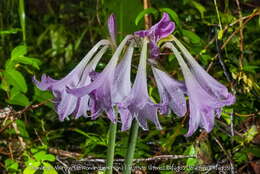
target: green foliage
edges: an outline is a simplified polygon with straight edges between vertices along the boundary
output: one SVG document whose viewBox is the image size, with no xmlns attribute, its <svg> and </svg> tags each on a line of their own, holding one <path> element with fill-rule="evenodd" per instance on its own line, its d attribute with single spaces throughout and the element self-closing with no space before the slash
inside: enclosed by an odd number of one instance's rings
<svg viewBox="0 0 260 174">
<path fill-rule="evenodd" d="M 70 119 L 60 123 L 54 110 L 53 97 L 49 91 L 41 91 L 32 82 L 32 76 L 37 76 L 38 80 L 41 74 L 45 73 L 56 79 L 61 79 L 77 64 L 86 53 L 97 41 L 108 37 L 106 22 L 109 15 L 115 13 L 118 26 L 118 43 L 125 35 L 144 28 L 143 16 L 147 14 L 151 15 L 153 24 L 159 20 L 163 12 L 167 12 L 176 24 L 176 28 L 173 34 L 178 37 L 199 62 L 210 74 L 236 94 L 236 103 L 229 107 L 223 108 L 220 118 L 216 118 L 215 126 L 206 141 L 199 139 L 202 134 L 199 130 L 191 137 L 187 138 L 183 136 L 187 131 L 189 114 L 180 119 L 175 114 L 159 115 L 160 122 L 163 126 L 163 130 L 158 130 L 150 123 L 150 131 L 140 131 L 137 141 L 136 152 L 134 158 L 146 158 L 161 155 L 197 155 L 197 158 L 190 158 L 162 161 L 158 160 L 149 163 L 160 166 L 173 164 L 183 166 L 196 166 L 212 159 L 212 164 L 229 165 L 228 153 L 233 162 L 235 169 L 253 173 L 253 169 L 249 164 L 257 160 L 260 156 L 258 140 L 259 132 L 259 98 L 260 94 L 259 77 L 260 16 L 258 7 L 254 6 L 255 1 L 240 0 L 241 11 L 243 18 L 243 51 L 240 50 L 241 42 L 238 9 L 235 1 L 216 1 L 219 12 L 218 16 L 213 1 L 191 0 L 178 1 L 162 0 L 151 0 L 151 8 L 144 10 L 142 1 L 112 0 L 88 1 L 53 1 L 47 0 L 42 2 L 19 0 L 0 1 L 0 114 L 9 104 L 16 112 L 28 108 L 24 114 L 12 115 L 18 130 L 14 128 L 10 117 L 0 117 L 0 130 L 10 123 L 8 127 L 0 133 L 0 171 L 5 174 L 32 173 L 59 173 L 55 169 L 57 162 L 54 154 L 49 154 L 49 148 L 53 147 L 62 150 L 80 153 L 82 157 L 105 158 L 107 149 L 109 120 L 102 116 L 95 121 L 88 118 Z M 184 80 L 176 60 L 173 54 L 167 55 L 167 50 L 160 50 L 165 53 L 159 61 L 163 68 L 176 79 Z M 116 140 L 115 158 L 124 158 L 128 142 L 129 131 L 120 132 L 121 125 L 119 122 Z M 149 68 L 147 73 L 149 77 L 149 94 L 157 104 L 160 98 Z M 227 80 L 222 66 L 216 53 L 220 53 L 227 72 L 230 76 L 231 82 Z M 109 60 L 109 54 L 105 60 L 98 64 L 98 70 L 102 70 Z M 45 103 L 36 109 L 26 107 L 39 103 Z M 21 151 L 20 143 L 21 137 L 27 148 Z M 138 61 L 138 55 L 133 60 L 133 66 L 134 72 Z M 161 40 L 159 45 L 171 40 L 170 36 Z M 194 173 L 194 171 L 186 169 L 182 172 Z M 160 173 L 172 173 L 172 171 L 160 171 Z M 217 49 L 216 40 L 217 38 L 220 49 Z M 136 164 L 147 166 L 146 162 Z M 220 48 L 227 41 L 225 48 Z M 233 128 L 234 136 L 230 136 Z M 216 138 L 220 142 L 221 146 L 216 142 Z M 152 171 L 143 171 L 148 173 Z"/>
<path fill-rule="evenodd" d="M 56 174 L 58 173 L 55 169 L 51 163 L 52 162 L 53 162 L 56 160 L 54 155 L 50 154 L 49 154 L 46 152 L 47 148 L 46 146 L 42 146 L 41 148 L 40 146 L 37 148 L 33 148 L 29 151 L 31 152 L 24 152 L 24 154 L 23 154 L 26 160 L 25 163 L 26 166 L 23 171 L 23 174 L 33 174 L 38 171 L 42 171 L 43 173 L 44 174 Z"/>
</svg>

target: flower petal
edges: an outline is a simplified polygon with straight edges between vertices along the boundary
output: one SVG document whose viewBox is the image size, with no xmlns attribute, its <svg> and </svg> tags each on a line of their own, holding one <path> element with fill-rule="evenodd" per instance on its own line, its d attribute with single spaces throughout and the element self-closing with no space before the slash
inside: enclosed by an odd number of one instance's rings
<svg viewBox="0 0 260 174">
<path fill-rule="evenodd" d="M 185 86 L 184 84 L 173 79 L 167 74 L 164 72 L 154 67 L 152 67 L 153 73 L 158 87 L 161 100 L 162 108 L 161 106 L 161 111 L 163 114 L 168 113 L 168 107 L 170 107 L 175 114 L 179 116 L 184 116 L 187 110 L 186 104 L 186 100 L 184 94 L 186 90 Z"/>
</svg>

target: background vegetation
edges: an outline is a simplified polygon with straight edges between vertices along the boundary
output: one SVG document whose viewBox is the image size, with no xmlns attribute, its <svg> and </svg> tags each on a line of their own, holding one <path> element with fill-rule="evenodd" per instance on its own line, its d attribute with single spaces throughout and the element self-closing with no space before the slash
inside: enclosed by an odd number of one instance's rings
<svg viewBox="0 0 260 174">
<path fill-rule="evenodd" d="M 33 75 L 39 76 L 45 73 L 57 79 L 61 78 L 71 70 L 97 41 L 108 36 L 106 22 L 107 18 L 113 11 L 116 15 L 119 29 L 119 40 L 125 35 L 144 28 L 142 15 L 146 12 L 151 13 L 154 22 L 159 21 L 162 10 L 168 12 L 175 22 L 177 27 L 174 34 L 183 41 L 192 53 L 209 73 L 226 85 L 236 95 L 237 101 L 233 106 L 224 108 L 221 118 L 216 120 L 215 129 L 209 134 L 199 130 L 190 138 L 183 137 L 187 129 L 188 116 L 180 119 L 173 115 L 165 115 L 159 117 L 164 130 L 158 131 L 151 125 L 149 131 L 139 131 L 135 158 L 140 160 L 135 163 L 136 167 L 135 172 L 148 173 L 179 173 L 177 169 L 156 171 L 154 167 L 165 167 L 165 165 L 184 166 L 212 165 L 216 167 L 228 167 L 207 171 L 210 173 L 231 172 L 246 173 L 256 173 L 260 171 L 260 151 L 259 147 L 260 141 L 259 98 L 260 29 L 260 16 L 259 1 L 255 0 L 151 0 L 151 9 L 143 11 L 143 2 L 139 0 L 72 0 L 0 0 L 0 7 L 0 169 L 1 173 L 86 173 L 86 170 L 70 171 L 66 168 L 74 165 L 91 166 L 104 166 L 103 160 L 106 154 L 109 122 L 105 116 L 94 121 L 84 118 L 67 120 L 60 123 L 51 102 L 52 95 L 48 92 L 43 92 L 37 89 L 31 80 Z M 173 55 L 163 55 L 161 61 L 167 71 L 176 77 L 181 77 L 180 71 Z M 129 132 L 118 132 L 116 142 L 116 158 L 120 159 L 124 157 Z M 152 96 L 157 97 L 157 92 L 152 80 L 148 89 Z M 199 173 L 199 170 L 185 168 L 182 173 Z M 52 170 L 36 170 L 41 166 L 57 168 Z M 102 69 L 107 62 L 103 61 L 97 68 Z M 103 173 L 98 169 L 92 169 L 93 173 Z M 29 170 L 29 166 L 35 166 L 35 171 Z M 57 166 L 63 167 L 67 170 L 58 169 Z M 121 165 L 119 160 L 116 165 Z"/>
</svg>

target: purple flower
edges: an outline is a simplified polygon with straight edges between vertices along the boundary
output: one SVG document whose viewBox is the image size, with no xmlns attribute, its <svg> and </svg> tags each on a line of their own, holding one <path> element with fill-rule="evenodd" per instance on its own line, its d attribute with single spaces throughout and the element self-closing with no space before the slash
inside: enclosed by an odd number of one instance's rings
<svg viewBox="0 0 260 174">
<path fill-rule="evenodd" d="M 187 65 L 181 55 L 172 43 L 166 43 L 165 46 L 171 49 L 174 53 L 181 67 L 185 80 L 186 87 L 187 89 L 187 93 L 189 97 L 189 107 L 190 113 L 189 128 L 188 133 L 184 136 L 191 136 L 195 132 L 198 127 L 204 128 L 207 132 L 211 131 L 214 125 L 214 121 L 215 115 L 220 116 L 220 109 L 225 106 L 233 104 L 235 101 L 235 97 L 229 93 L 226 87 L 218 82 L 205 71 L 194 59 L 182 44 L 175 38 L 173 39 L 185 57 L 187 62 Z"/>
<path fill-rule="evenodd" d="M 185 84 L 180 82 L 173 79 L 166 73 L 154 67 L 152 67 L 153 72 L 158 88 L 161 100 L 161 105 L 162 105 L 160 109 L 162 114 L 166 114 L 169 113 L 169 108 L 178 116 L 184 116 L 187 110 L 186 105 L 186 100 L 184 94 L 186 90 Z"/>
<path fill-rule="evenodd" d="M 152 102 L 148 94 L 147 87 L 146 67 L 147 51 L 147 44 L 148 42 L 145 38 L 143 45 L 140 58 L 140 62 L 138 68 L 137 74 L 132 88 L 130 93 L 129 96 L 124 99 L 124 101 L 119 104 L 118 103 L 119 112 L 121 116 L 122 126 L 122 131 L 129 129 L 134 118 L 138 121 L 139 125 L 145 130 L 149 129 L 148 128 L 147 121 L 148 120 L 152 121 L 155 124 L 157 128 L 161 129 L 161 128 L 157 115 L 158 106 Z"/>
<path fill-rule="evenodd" d="M 67 76 L 60 80 L 55 80 L 49 77 L 44 74 L 41 78 L 41 81 L 36 80 L 34 76 L 33 79 L 34 83 L 42 90 L 47 90 L 52 91 L 55 98 L 54 101 L 56 105 L 56 112 L 58 113 L 60 121 L 63 121 L 68 115 L 73 114 L 77 118 L 82 115 L 87 116 L 86 112 L 89 108 L 88 107 L 89 96 L 80 97 L 80 98 L 74 96 L 66 92 L 66 86 L 71 87 L 71 88 L 85 86 L 91 82 L 90 76 L 89 78 L 89 73 L 94 70 L 98 62 L 102 56 L 106 51 L 108 47 L 109 41 L 107 40 L 101 40 L 94 46 L 82 60 Z M 102 45 L 105 45 L 96 55 L 88 65 L 88 63 L 93 56 Z"/>
<path fill-rule="evenodd" d="M 122 51 L 128 40 L 132 38 L 131 34 L 130 36 L 125 37 L 116 50 L 114 54 L 108 64 L 105 68 L 101 73 L 97 74 L 93 81 L 88 85 L 78 88 L 70 88 L 70 86 L 67 90 L 69 94 L 70 93 L 78 97 L 82 97 L 86 95 L 90 95 L 91 97 L 90 105 L 92 114 L 92 116 L 90 117 L 94 118 L 98 117 L 103 110 L 106 114 L 107 114 L 109 119 L 113 122 L 115 122 L 116 118 L 115 113 L 113 107 L 113 95 L 112 97 L 113 92 L 114 80 L 117 62 Z"/>
<path fill-rule="evenodd" d="M 108 17 L 108 21 L 107 23 L 109 32 L 113 45 L 116 45 L 116 36 L 117 32 L 116 23 L 116 18 L 114 14 L 111 14 L 109 18 Z"/>
<path fill-rule="evenodd" d="M 150 49 L 150 56 L 153 58 L 158 58 L 159 56 L 160 51 L 158 45 L 157 47 L 157 43 L 159 40 L 168 36 L 174 31 L 175 27 L 175 23 L 171 21 L 169 16 L 167 13 L 163 13 L 163 16 L 161 20 L 150 28 L 150 29 L 138 31 L 134 33 L 140 37 L 148 37 L 150 41 L 149 45 Z"/>
</svg>

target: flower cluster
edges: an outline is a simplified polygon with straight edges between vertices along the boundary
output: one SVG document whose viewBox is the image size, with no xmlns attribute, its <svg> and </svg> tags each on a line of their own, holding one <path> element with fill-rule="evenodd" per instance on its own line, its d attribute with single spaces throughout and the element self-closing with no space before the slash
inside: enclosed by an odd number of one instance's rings
<svg viewBox="0 0 260 174">
<path fill-rule="evenodd" d="M 128 130 L 131 126 L 133 120 L 136 119 L 139 124 L 144 130 L 148 129 L 148 121 L 153 122 L 158 129 L 161 129 L 157 113 L 165 114 L 172 112 L 181 117 L 185 115 L 188 109 L 190 114 L 189 129 L 186 136 L 192 135 L 198 127 L 204 128 L 208 133 L 213 128 L 215 115 L 220 116 L 222 107 L 233 104 L 235 100 L 234 96 L 228 92 L 227 88 L 218 82 L 203 69 L 195 60 L 183 45 L 172 35 L 174 43 L 168 42 L 162 46 L 172 50 L 178 61 L 182 71 L 185 80 L 183 82 L 175 80 L 165 72 L 152 65 L 151 68 L 157 85 L 160 98 L 160 103 L 154 103 L 149 96 L 147 88 L 147 53 L 149 49 L 151 57 L 159 57 L 160 50 L 157 44 L 159 40 L 168 36 L 174 31 L 175 25 L 169 18 L 168 14 L 164 13 L 162 19 L 156 24 L 149 29 L 135 32 L 135 35 L 127 35 L 120 44 L 116 46 L 116 33 L 115 18 L 112 14 L 108 20 L 108 24 L 111 40 L 101 40 L 94 46 L 82 60 L 67 76 L 60 80 L 55 80 L 43 74 L 40 82 L 33 78 L 34 83 L 42 90 L 51 90 L 55 98 L 54 101 L 59 118 L 62 121 L 70 115 L 74 115 L 77 118 L 81 116 L 90 117 L 94 120 L 103 113 L 114 123 L 121 119 L 122 126 L 121 131 Z M 131 65 L 134 49 L 138 45 L 142 45 L 141 50 L 139 63 L 133 85 L 131 82 Z M 96 72 L 96 66 L 110 46 L 116 47 L 114 53 L 106 67 L 100 72 Z M 141 40 L 141 44 L 136 44 L 137 40 Z M 187 108 L 187 98 L 188 98 L 189 108 Z M 116 117 L 118 112 L 120 116 L 120 119 Z M 137 37 L 141 39 L 134 39 Z M 177 45 L 178 49 L 174 46 Z"/>
</svg>

